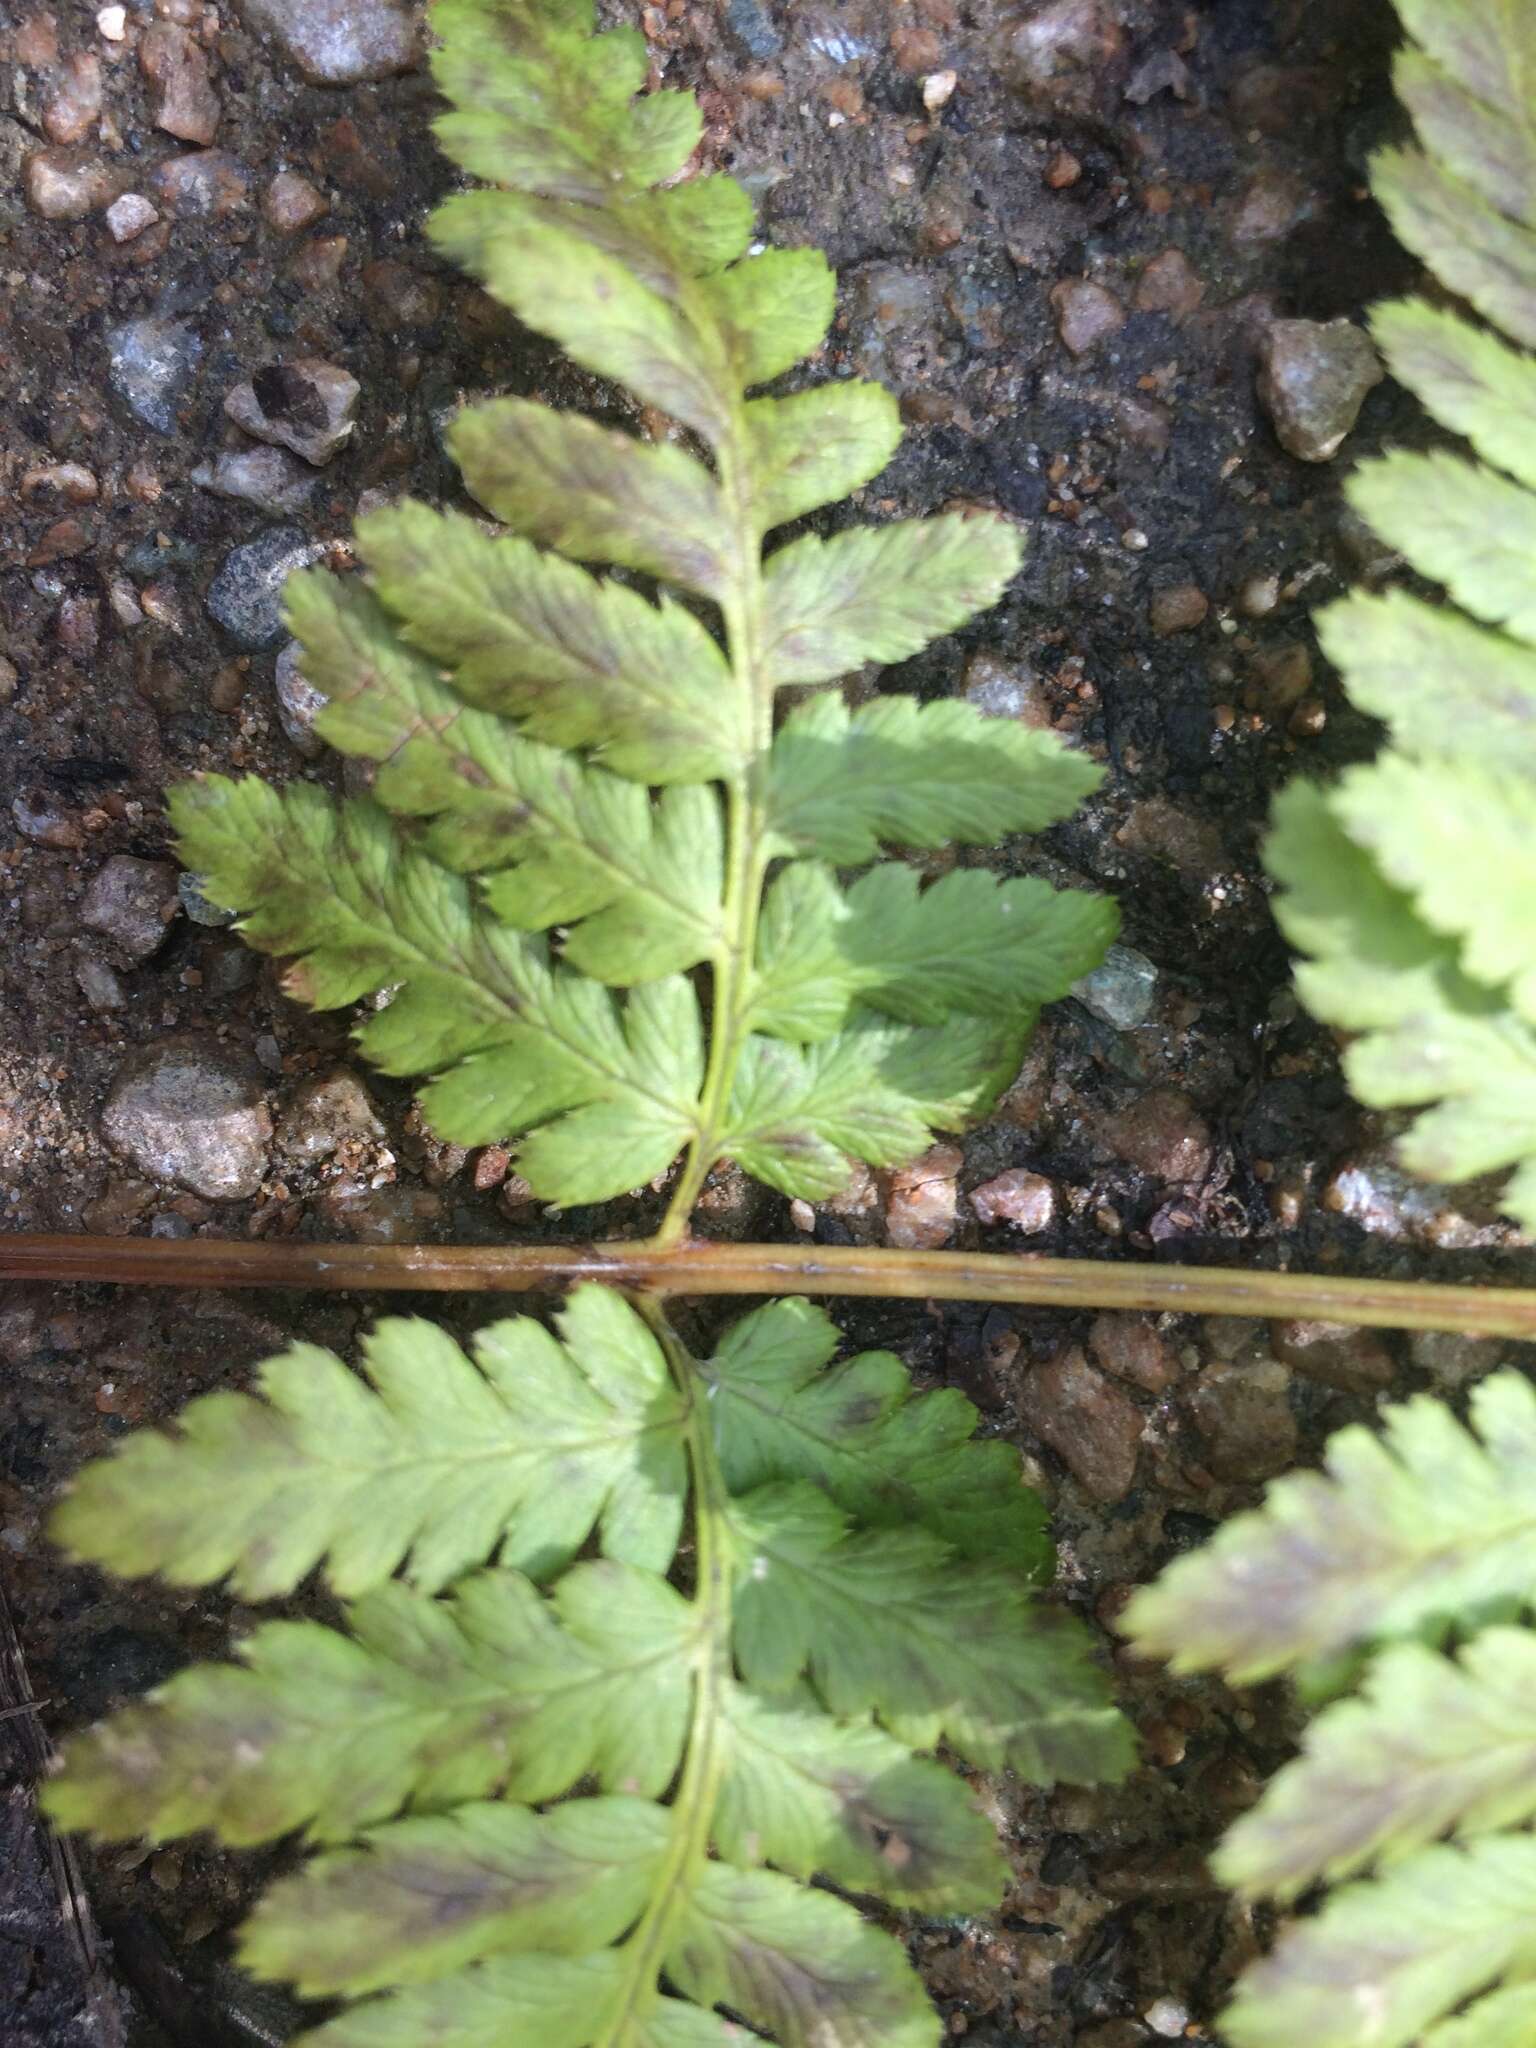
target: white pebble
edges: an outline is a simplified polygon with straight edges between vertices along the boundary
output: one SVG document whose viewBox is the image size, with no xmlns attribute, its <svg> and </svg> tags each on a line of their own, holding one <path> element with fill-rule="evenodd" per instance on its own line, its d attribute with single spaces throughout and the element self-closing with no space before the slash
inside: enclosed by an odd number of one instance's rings
<svg viewBox="0 0 1536 2048">
<path fill-rule="evenodd" d="M 102 37 L 111 42 L 122 42 L 126 33 L 126 8 L 122 5 L 110 5 L 100 9 L 96 16 L 96 24 Z"/>
<path fill-rule="evenodd" d="M 958 85 L 957 72 L 952 68 L 929 74 L 923 81 L 922 96 L 925 109 L 930 112 L 936 112 L 948 103 Z"/>
</svg>

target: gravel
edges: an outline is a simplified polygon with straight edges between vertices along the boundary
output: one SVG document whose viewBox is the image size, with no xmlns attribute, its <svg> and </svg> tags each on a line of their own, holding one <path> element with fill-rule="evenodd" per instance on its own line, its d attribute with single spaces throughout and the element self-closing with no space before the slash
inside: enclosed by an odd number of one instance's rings
<svg viewBox="0 0 1536 2048">
<path fill-rule="evenodd" d="M 204 342 L 190 326 L 171 318 L 150 315 L 119 325 L 108 332 L 109 376 L 112 387 L 138 421 L 158 434 L 170 436 L 177 427 L 177 408 L 192 382 L 204 355 Z"/>
<path fill-rule="evenodd" d="M 229 418 L 256 439 L 290 449 L 316 468 L 329 463 L 352 436 L 360 387 L 356 379 L 339 366 L 312 357 L 271 364 L 258 371 L 252 381 L 237 386 L 226 397 L 224 409 Z"/>
<path fill-rule="evenodd" d="M 247 27 L 272 36 L 310 82 L 337 85 L 382 79 L 412 67 L 419 56 L 416 35 L 409 11 L 386 0 L 240 0 Z"/>
<path fill-rule="evenodd" d="M 255 651 L 272 646 L 282 635 L 282 591 L 289 574 L 314 562 L 324 551 L 299 528 L 285 525 L 269 528 L 228 554 L 207 592 L 206 603 L 210 615 L 242 650 Z"/>
<path fill-rule="evenodd" d="M 113 855 L 103 864 L 90 883 L 81 910 L 81 924 L 105 940 L 117 964 L 126 967 L 142 964 L 161 948 L 178 907 L 177 870 L 168 863 L 153 862 L 126 855 Z"/>
<path fill-rule="evenodd" d="M 1386 373 L 1366 332 L 1345 317 L 1323 323 L 1306 320 L 1275 320 L 1263 337 L 1257 390 L 1282 447 L 1301 460 L 1316 464 L 1331 460 L 1355 425 L 1365 398 Z"/>
<path fill-rule="evenodd" d="M 113 1084 L 102 1117 L 103 1135 L 133 1166 L 156 1182 L 178 1184 L 212 1201 L 235 1201 L 254 1194 L 265 1171 L 273 1127 L 257 1080 L 246 1065 L 212 1042 L 189 1039 L 144 1049 L 126 1061 Z"/>
</svg>

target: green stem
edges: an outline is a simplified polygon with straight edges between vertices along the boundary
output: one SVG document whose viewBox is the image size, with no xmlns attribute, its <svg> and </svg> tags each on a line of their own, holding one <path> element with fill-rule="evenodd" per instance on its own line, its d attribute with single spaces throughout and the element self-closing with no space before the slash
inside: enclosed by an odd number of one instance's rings
<svg viewBox="0 0 1536 2048">
<path fill-rule="evenodd" d="M 686 1439 L 692 1485 L 695 1582 L 694 1601 L 700 1618 L 699 1642 L 683 1771 L 671 1807 L 669 1841 L 646 1909 L 621 1947 L 625 1975 L 594 2048 L 631 2048 L 639 2026 L 660 1996 L 659 1981 L 689 1899 L 708 1856 L 711 1827 L 727 1764 L 725 1694 L 730 1681 L 731 1602 L 732 1590 L 726 1519 L 727 1495 L 700 1378 L 693 1361 L 654 1299 L 635 1302 L 656 1336 L 687 1405 Z"/>
<path fill-rule="evenodd" d="M 510 1246 L 382 1246 L 204 1239 L 182 1241 L 0 1232 L 0 1279 L 199 1288 L 299 1288 L 326 1291 L 501 1293 L 556 1292 L 589 1281 L 659 1296 L 807 1295 L 994 1302 L 1082 1310 L 1118 1309 L 1276 1319 L 1320 1319 L 1390 1329 L 1450 1331 L 1536 1341 L 1536 1290 L 1499 1285 L 1461 1286 L 1263 1271 L 954 1252 L 920 1252 L 797 1244 L 609 1242 Z"/>
<path fill-rule="evenodd" d="M 761 537 L 753 512 L 749 444 L 740 403 L 733 407 L 732 428 L 716 450 L 718 477 L 731 528 L 736 574 L 722 602 L 726 642 L 735 679 L 752 706 L 753 754 L 744 774 L 726 785 L 727 843 L 721 943 L 713 958 L 709 1057 L 700 1102 L 698 1127 L 655 1240 L 658 1245 L 675 1245 L 683 1240 L 704 1182 L 725 1147 L 731 1093 L 748 1025 L 761 898 L 767 867 L 766 763 L 773 736 L 773 692 L 764 666 Z"/>
</svg>

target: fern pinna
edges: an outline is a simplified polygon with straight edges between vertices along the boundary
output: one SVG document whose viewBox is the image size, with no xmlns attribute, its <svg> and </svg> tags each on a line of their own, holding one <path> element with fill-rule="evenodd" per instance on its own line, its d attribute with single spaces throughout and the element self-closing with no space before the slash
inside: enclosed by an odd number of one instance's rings
<svg viewBox="0 0 1536 2048">
<path fill-rule="evenodd" d="M 1046 737 L 946 702 L 808 696 L 777 720 L 775 693 L 907 656 L 997 598 L 1018 564 L 1018 537 L 999 518 L 948 516 L 763 545 L 766 534 L 857 489 L 886 463 L 899 431 L 889 395 L 859 383 L 747 398 L 818 348 L 833 310 L 833 275 L 814 250 L 748 252 L 752 210 L 731 179 L 683 176 L 700 134 L 690 97 L 650 92 L 638 35 L 595 35 L 584 0 L 443 0 L 434 13 L 445 147 L 489 188 L 451 198 L 432 232 L 526 322 L 670 422 L 645 439 L 510 396 L 465 411 L 449 440 L 482 516 L 403 504 L 360 523 L 361 578 L 304 577 L 287 597 L 326 740 L 377 767 L 367 799 L 208 778 L 173 797 L 183 856 L 256 945 L 291 958 L 290 992 L 329 1007 L 387 990 L 359 1038 L 387 1072 L 433 1075 L 422 1099 L 437 1131 L 464 1144 L 520 1138 L 517 1167 L 549 1203 L 595 1203 L 680 1167 L 659 1242 L 678 1242 L 708 1171 L 726 1157 L 791 1196 L 826 1196 L 858 1161 L 896 1164 L 975 1114 L 1013 1073 L 1036 1010 L 1098 961 L 1115 925 L 1104 900 L 961 867 L 926 885 L 900 861 L 846 877 L 890 842 L 927 849 L 1051 824 L 1096 784 L 1096 770 Z M 764 1307 L 695 1359 L 653 1303 L 583 1288 L 549 1331 L 528 1318 L 494 1324 L 466 1352 L 428 1322 L 386 1320 L 365 1345 L 365 1380 L 309 1344 L 267 1362 L 256 1394 L 215 1393 L 83 1473 L 56 1522 L 77 1557 L 261 1599 L 288 1594 L 317 1569 L 348 1606 L 344 1628 L 288 1619 L 257 1628 L 236 1665 L 193 1670 L 70 1746 L 48 1803 L 58 1821 L 108 1837 L 211 1829 L 238 1845 L 302 1830 L 319 1854 L 269 1892 L 241 1936 L 251 1969 L 354 2004 L 307 2037 L 322 2048 L 721 2048 L 753 2029 L 791 2048 L 933 2048 L 941 2029 L 895 1939 L 811 1877 L 905 1910 L 952 1915 L 995 1903 L 1006 1872 L 967 1784 L 924 1751 L 1046 1782 L 1118 1775 L 1130 1750 L 1078 1625 L 1036 1598 L 1050 1552 L 1013 1452 L 972 1439 L 975 1411 L 951 1392 L 912 1398 L 898 1360 L 873 1353 L 830 1369 L 836 1332 L 804 1301 Z"/>
<path fill-rule="evenodd" d="M 1321 614 L 1319 632 L 1355 704 L 1386 722 L 1392 744 L 1329 791 L 1299 783 L 1282 796 L 1266 858 L 1282 887 L 1275 912 L 1305 959 L 1298 991 L 1315 1014 L 1355 1036 L 1344 1059 L 1353 1092 L 1379 1108 L 1421 1110 L 1399 1145 L 1404 1163 L 1431 1180 L 1455 1180 L 1512 1169 L 1503 1204 L 1524 1226 L 1536 1229 L 1536 10 L 1521 0 L 1397 0 L 1411 40 L 1396 62 L 1396 85 L 1417 126 L 1422 148 L 1386 152 L 1375 164 L 1373 186 L 1398 235 L 1448 289 L 1484 317 L 1417 299 L 1379 307 L 1372 328 L 1394 375 L 1479 456 L 1396 452 L 1360 467 L 1348 490 L 1356 510 L 1424 576 L 1444 586 L 1450 605 L 1400 591 L 1350 597 Z"/>
<path fill-rule="evenodd" d="M 1427 1395 L 1386 1411 L 1382 1437 L 1354 1426 L 1331 1439 L 1324 1469 L 1276 1481 L 1262 1510 L 1230 1521 L 1205 1550 L 1180 1560 L 1129 1604 L 1124 1620 L 1139 1650 L 1168 1658 L 1178 1672 L 1217 1668 L 1244 1684 L 1288 1672 L 1318 1690 L 1350 1690 L 1313 1720 L 1299 1758 L 1280 1770 L 1255 1809 L 1232 1828 L 1214 1862 L 1218 1876 L 1248 1895 L 1293 1901 L 1316 1884 L 1339 1885 L 1315 1913 L 1289 1924 L 1271 1954 L 1250 1969 L 1221 2025 L 1235 2048 L 1522 2048 L 1536 2029 L 1536 1680 L 1536 1631 L 1518 1621 L 1536 1583 L 1536 1389 L 1512 1371 L 1489 1378 L 1472 1392 L 1470 1429 Z"/>
</svg>

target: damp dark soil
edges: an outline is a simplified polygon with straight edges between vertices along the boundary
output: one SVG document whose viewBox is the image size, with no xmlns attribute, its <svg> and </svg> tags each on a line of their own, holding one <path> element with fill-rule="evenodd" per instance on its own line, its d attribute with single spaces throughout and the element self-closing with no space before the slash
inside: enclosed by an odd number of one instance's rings
<svg viewBox="0 0 1536 2048">
<path fill-rule="evenodd" d="M 859 688 L 953 695 L 1058 731 L 1109 769 L 1101 797 L 1046 840 L 975 856 L 1115 893 L 1124 945 L 1095 985 L 1048 1014 L 1025 1070 L 988 1127 L 814 1212 L 721 1176 L 704 1199 L 702 1231 L 1464 1277 L 1528 1262 L 1488 1207 L 1408 1191 L 1340 1085 L 1331 1042 L 1296 1012 L 1257 854 L 1270 792 L 1370 747 L 1315 647 L 1308 612 L 1352 581 L 1393 571 L 1341 506 L 1350 460 L 1418 427 L 1404 394 L 1379 382 L 1332 461 L 1287 454 L 1255 380 L 1275 320 L 1348 320 L 1413 277 L 1364 191 L 1368 155 L 1396 126 L 1386 80 L 1393 25 L 1379 0 L 709 0 L 606 7 L 646 31 L 658 78 L 703 94 L 707 157 L 751 186 L 769 240 L 823 244 L 841 272 L 840 313 L 817 374 L 876 376 L 900 394 L 909 436 L 855 514 L 998 506 L 1028 532 L 1028 564 L 1003 604 L 948 644 Z M 170 870 L 164 787 L 202 769 L 338 780 L 309 735 L 274 609 L 275 576 L 300 558 L 344 565 L 358 508 L 404 493 L 453 499 L 440 429 L 462 399 L 507 388 L 626 416 L 428 252 L 421 221 L 449 181 L 427 131 L 434 99 L 391 0 L 338 5 L 339 44 L 306 54 L 279 0 L 133 0 L 125 7 L 0 1 L 0 1010 L 0 1227 L 121 1234 L 483 1241 L 643 1229 L 661 1195 L 555 1220 L 538 1213 L 497 1152 L 465 1155 L 425 1133 L 407 1090 L 357 1069 L 346 1016 L 305 1013 Z M 994 1920 L 903 1924 L 951 2036 L 984 2048 L 1115 2048 L 1206 2032 L 1264 1928 L 1210 1882 L 1204 1853 L 1284 1753 L 1293 1727 L 1278 1695 L 1167 1681 L 1116 1649 L 1112 1620 L 1127 1591 L 1388 1390 L 1458 1385 L 1491 1355 L 1469 1340 L 1324 1340 L 1261 1325 L 852 1303 L 848 1341 L 895 1348 L 924 1386 L 959 1385 L 1049 1496 L 1062 1546 L 1061 1595 L 1097 1620 L 1145 1759 L 1127 1786 L 1095 1793 L 985 1784 L 1016 1875 Z M 74 1467 L 301 1334 L 348 1352 L 389 1299 L 141 1293 L 16 1287 L 0 1301 L 0 1569 L 19 1636 L 0 1709 L 0 2031 L 10 2048 L 223 2048 L 286 2041 L 304 2016 L 232 1966 L 230 1932 L 284 1850 L 229 1857 L 205 1843 L 79 1855 L 98 1948 L 61 1912 L 77 1881 L 35 1826 L 28 1792 L 46 1741 L 226 1646 L 254 1617 L 222 1595 L 118 1585 L 64 1565 L 43 1535 L 48 1504 Z M 143 1102 L 168 1050 L 234 1108 L 217 1157 L 185 1141 L 175 1087 Z M 318 453 L 330 404 L 350 407 L 353 432 L 318 466 L 251 439 L 224 411 L 238 385 Z M 469 1328 L 501 1303 L 447 1313 Z"/>
</svg>

